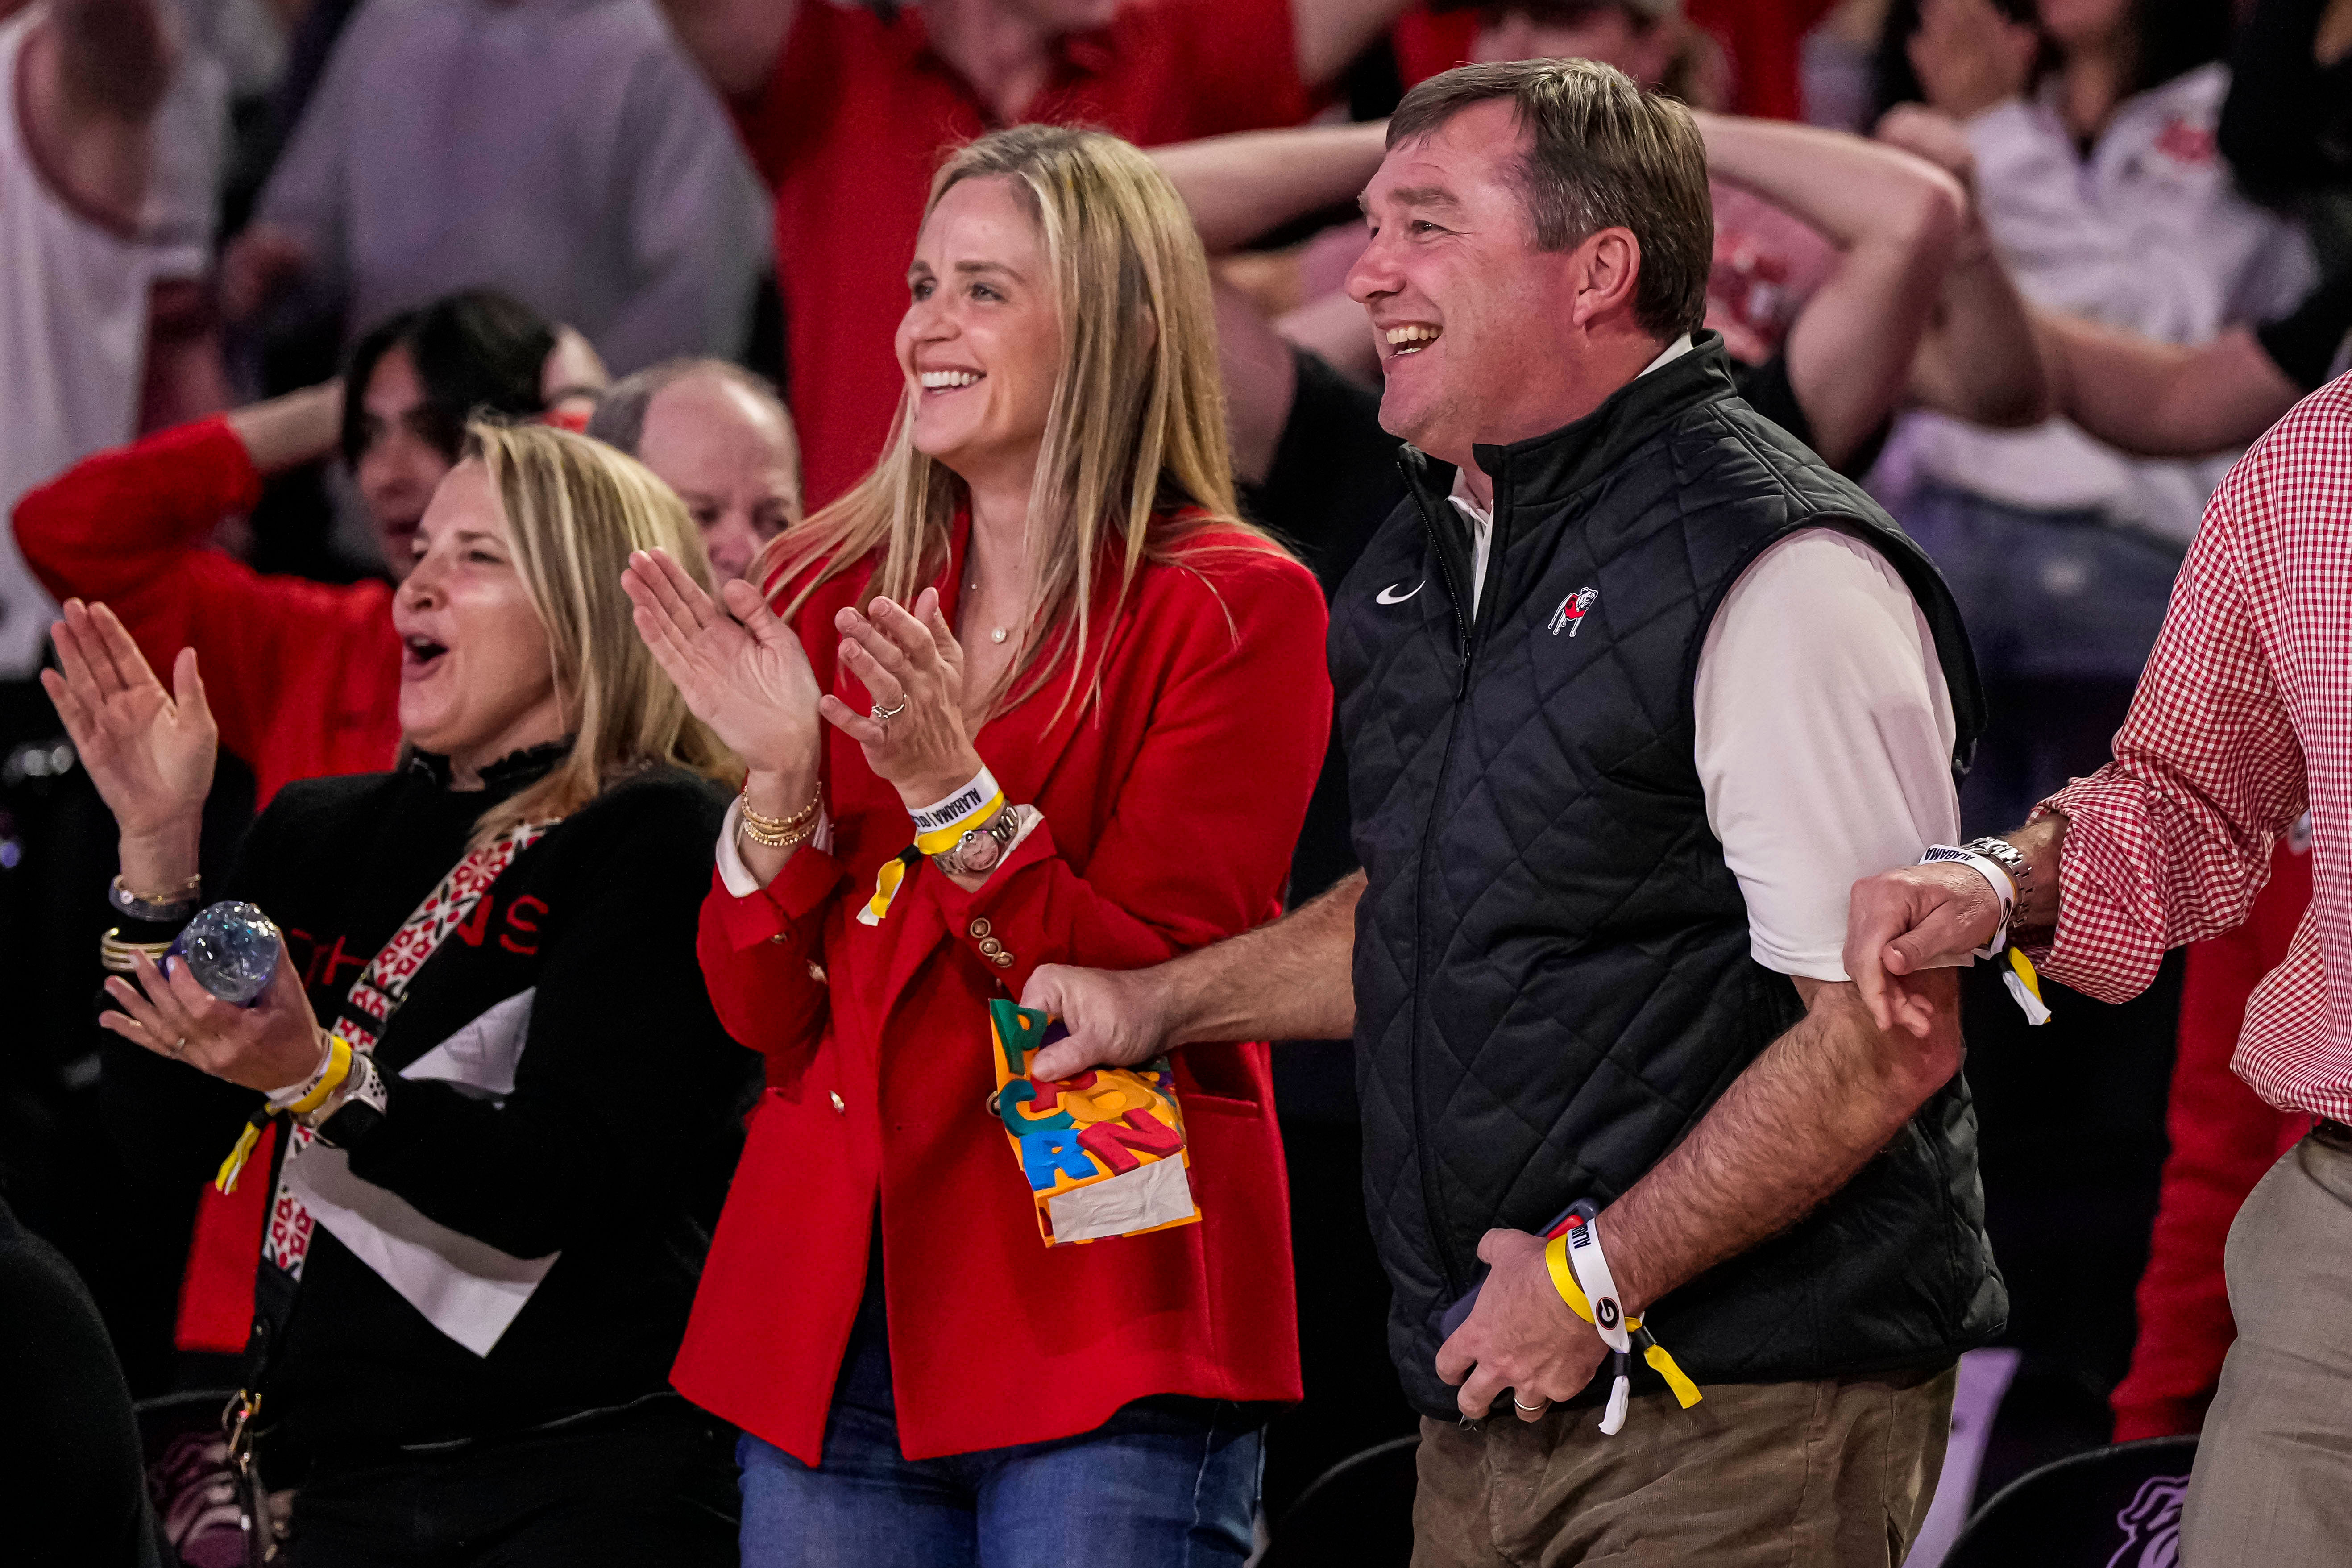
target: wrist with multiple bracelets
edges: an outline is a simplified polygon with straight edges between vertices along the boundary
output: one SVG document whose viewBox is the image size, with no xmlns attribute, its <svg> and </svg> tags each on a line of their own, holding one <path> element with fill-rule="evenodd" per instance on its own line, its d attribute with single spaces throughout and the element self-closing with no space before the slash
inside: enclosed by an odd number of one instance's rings
<svg viewBox="0 0 2352 1568">
<path fill-rule="evenodd" d="M 820 784 L 805 806 L 787 816 L 771 816 L 757 812 L 750 802 L 748 779 L 740 800 L 739 837 L 766 848 L 793 849 L 813 836 L 822 816 L 823 789 Z"/>
<path fill-rule="evenodd" d="M 1643 1325 L 1643 1318 L 1626 1314 L 1601 1244 L 1596 1205 L 1580 1199 L 1549 1233 L 1543 1257 L 1556 1291 L 1578 1317 L 1593 1326 L 1612 1352 L 1615 1375 L 1600 1430 L 1610 1436 L 1621 1430 L 1629 1407 L 1631 1358 L 1638 1348 L 1645 1363 L 1660 1374 L 1684 1410 L 1702 1401 L 1702 1393 Z"/>
<path fill-rule="evenodd" d="M 109 907 L 122 918 L 121 923 L 108 928 L 100 940 L 100 957 L 103 970 L 127 975 L 135 972 L 135 956 L 143 954 L 150 962 L 160 964 L 177 929 L 194 914 L 201 900 L 202 878 L 194 876 L 176 887 L 151 894 L 131 891 L 119 873 L 108 886 Z"/>
<path fill-rule="evenodd" d="M 1998 923 L 1987 943 L 1973 952 L 1976 958 L 1993 959 L 2007 951 L 2008 963 L 2002 973 L 2003 984 L 2032 1026 L 2047 1023 L 2052 1014 L 2041 996 L 2038 972 L 2024 952 L 2009 942 L 2011 928 L 2030 900 L 2032 889 L 2032 867 L 2022 853 L 2005 839 L 1991 837 L 1976 838 L 1962 846 L 1929 846 L 1919 864 L 1963 864 L 1982 877 L 1995 895 L 2000 908 Z"/>
<path fill-rule="evenodd" d="M 907 874 L 927 858 L 943 873 L 952 876 L 985 876 L 996 868 L 1034 814 L 1034 808 L 1008 805 L 1003 791 L 984 763 L 971 780 L 934 805 L 908 810 L 916 832 L 912 844 L 877 869 L 875 891 L 856 917 L 862 924 L 876 925 L 886 916 Z"/>
</svg>

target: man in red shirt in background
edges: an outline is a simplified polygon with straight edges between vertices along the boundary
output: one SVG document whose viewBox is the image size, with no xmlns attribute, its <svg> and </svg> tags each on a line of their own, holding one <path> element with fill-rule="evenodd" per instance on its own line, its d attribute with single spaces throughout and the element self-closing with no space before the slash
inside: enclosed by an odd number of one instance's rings
<svg viewBox="0 0 2352 1568">
<path fill-rule="evenodd" d="M 664 0 L 680 41 L 733 109 L 755 165 L 776 194 L 776 258 L 789 336 L 790 396 L 807 455 L 806 489 L 812 508 L 834 500 L 875 461 L 902 388 L 891 337 L 907 304 L 903 258 L 911 254 L 930 175 L 944 148 L 1009 122 L 1085 121 L 1145 146 L 1297 121 L 1309 110 L 1310 90 L 1333 79 L 1402 9 L 1403 0 L 928 0 L 907 5 L 847 5 L 828 0 Z"/>
</svg>

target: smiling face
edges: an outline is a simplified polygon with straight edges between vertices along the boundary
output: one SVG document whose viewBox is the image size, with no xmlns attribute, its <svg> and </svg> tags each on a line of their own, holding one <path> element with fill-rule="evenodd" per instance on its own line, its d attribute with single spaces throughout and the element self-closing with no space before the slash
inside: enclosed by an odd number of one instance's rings
<svg viewBox="0 0 2352 1568">
<path fill-rule="evenodd" d="M 1580 360 L 1575 261 L 1583 249 L 1537 250 L 1518 172 L 1528 142 L 1508 100 L 1496 100 L 1464 109 L 1426 136 L 1391 149 L 1363 195 L 1370 239 L 1348 278 L 1348 292 L 1368 310 L 1386 378 L 1381 417 L 1383 427 L 1444 461 L 1467 463 L 1472 442 L 1504 443 L 1550 431 L 1576 416 Z"/>
<path fill-rule="evenodd" d="M 775 412 L 747 389 L 718 375 L 693 373 L 666 385 L 647 404 L 636 452 L 641 460 L 677 493 L 700 530 L 718 582 L 742 576 L 760 548 L 794 520 L 798 510 L 799 468 L 793 432 Z"/>
<path fill-rule="evenodd" d="M 414 540 L 419 521 L 452 464 L 431 435 L 436 423 L 406 345 L 395 343 L 378 359 L 362 393 L 362 443 L 353 471 L 358 489 L 379 534 L 387 564 L 396 579 L 409 569 L 414 554 Z"/>
<path fill-rule="evenodd" d="M 437 489 L 415 535 L 414 565 L 394 595 L 394 623 L 403 645 L 399 718 L 404 738 L 424 751 L 447 756 L 459 781 L 468 781 L 484 765 L 518 750 L 562 738 L 565 728 L 548 637 L 515 562 L 506 518 L 482 463 L 469 460 L 452 468 Z"/>
<path fill-rule="evenodd" d="M 911 435 L 915 447 L 974 485 L 1025 486 L 1034 471 L 1060 369 L 1062 340 L 1049 258 L 1035 220 L 1006 177 L 964 179 L 946 192 L 924 223 L 909 273 L 910 304 L 898 330 L 896 351 L 914 400 Z"/>
</svg>

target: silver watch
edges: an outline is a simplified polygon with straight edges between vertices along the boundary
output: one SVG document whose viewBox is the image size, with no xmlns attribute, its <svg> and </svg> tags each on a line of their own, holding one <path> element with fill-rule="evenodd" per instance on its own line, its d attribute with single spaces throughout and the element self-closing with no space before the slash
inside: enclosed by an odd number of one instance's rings
<svg viewBox="0 0 2352 1568">
<path fill-rule="evenodd" d="M 931 858 L 935 867 L 950 875 L 982 876 L 992 870 L 1002 860 L 1020 830 L 1021 818 L 1018 807 L 1007 806 L 981 826 L 966 831 L 951 847 Z"/>
<path fill-rule="evenodd" d="M 1961 847 L 1995 861 L 2008 873 L 2013 885 L 2014 899 L 2012 907 L 2017 915 L 2021 916 L 2029 899 L 2032 889 L 2031 867 L 2024 855 L 2005 838 L 1987 836 L 1969 841 Z"/>
</svg>

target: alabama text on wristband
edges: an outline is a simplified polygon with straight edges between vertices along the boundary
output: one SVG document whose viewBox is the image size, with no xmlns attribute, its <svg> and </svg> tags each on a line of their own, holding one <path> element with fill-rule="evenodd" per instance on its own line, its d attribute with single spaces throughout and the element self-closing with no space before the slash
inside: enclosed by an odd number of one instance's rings
<svg viewBox="0 0 2352 1568">
<path fill-rule="evenodd" d="M 2015 909 L 2017 894 L 2016 884 L 2009 869 L 1989 857 L 1964 847 L 1937 845 L 1929 847 L 1918 863 L 1922 865 L 1943 863 L 1966 865 L 1983 878 L 1994 892 L 2000 906 L 2000 922 L 1989 942 L 1974 952 L 1976 957 L 1991 958 L 2000 952 Z"/>
<path fill-rule="evenodd" d="M 1005 807 L 1004 795 L 985 764 L 971 781 L 932 805 L 908 811 L 917 833 L 913 843 L 877 868 L 875 890 L 856 917 L 861 923 L 877 926 L 887 914 L 905 877 L 921 859 L 953 848 L 967 831 L 992 818 Z"/>
</svg>

